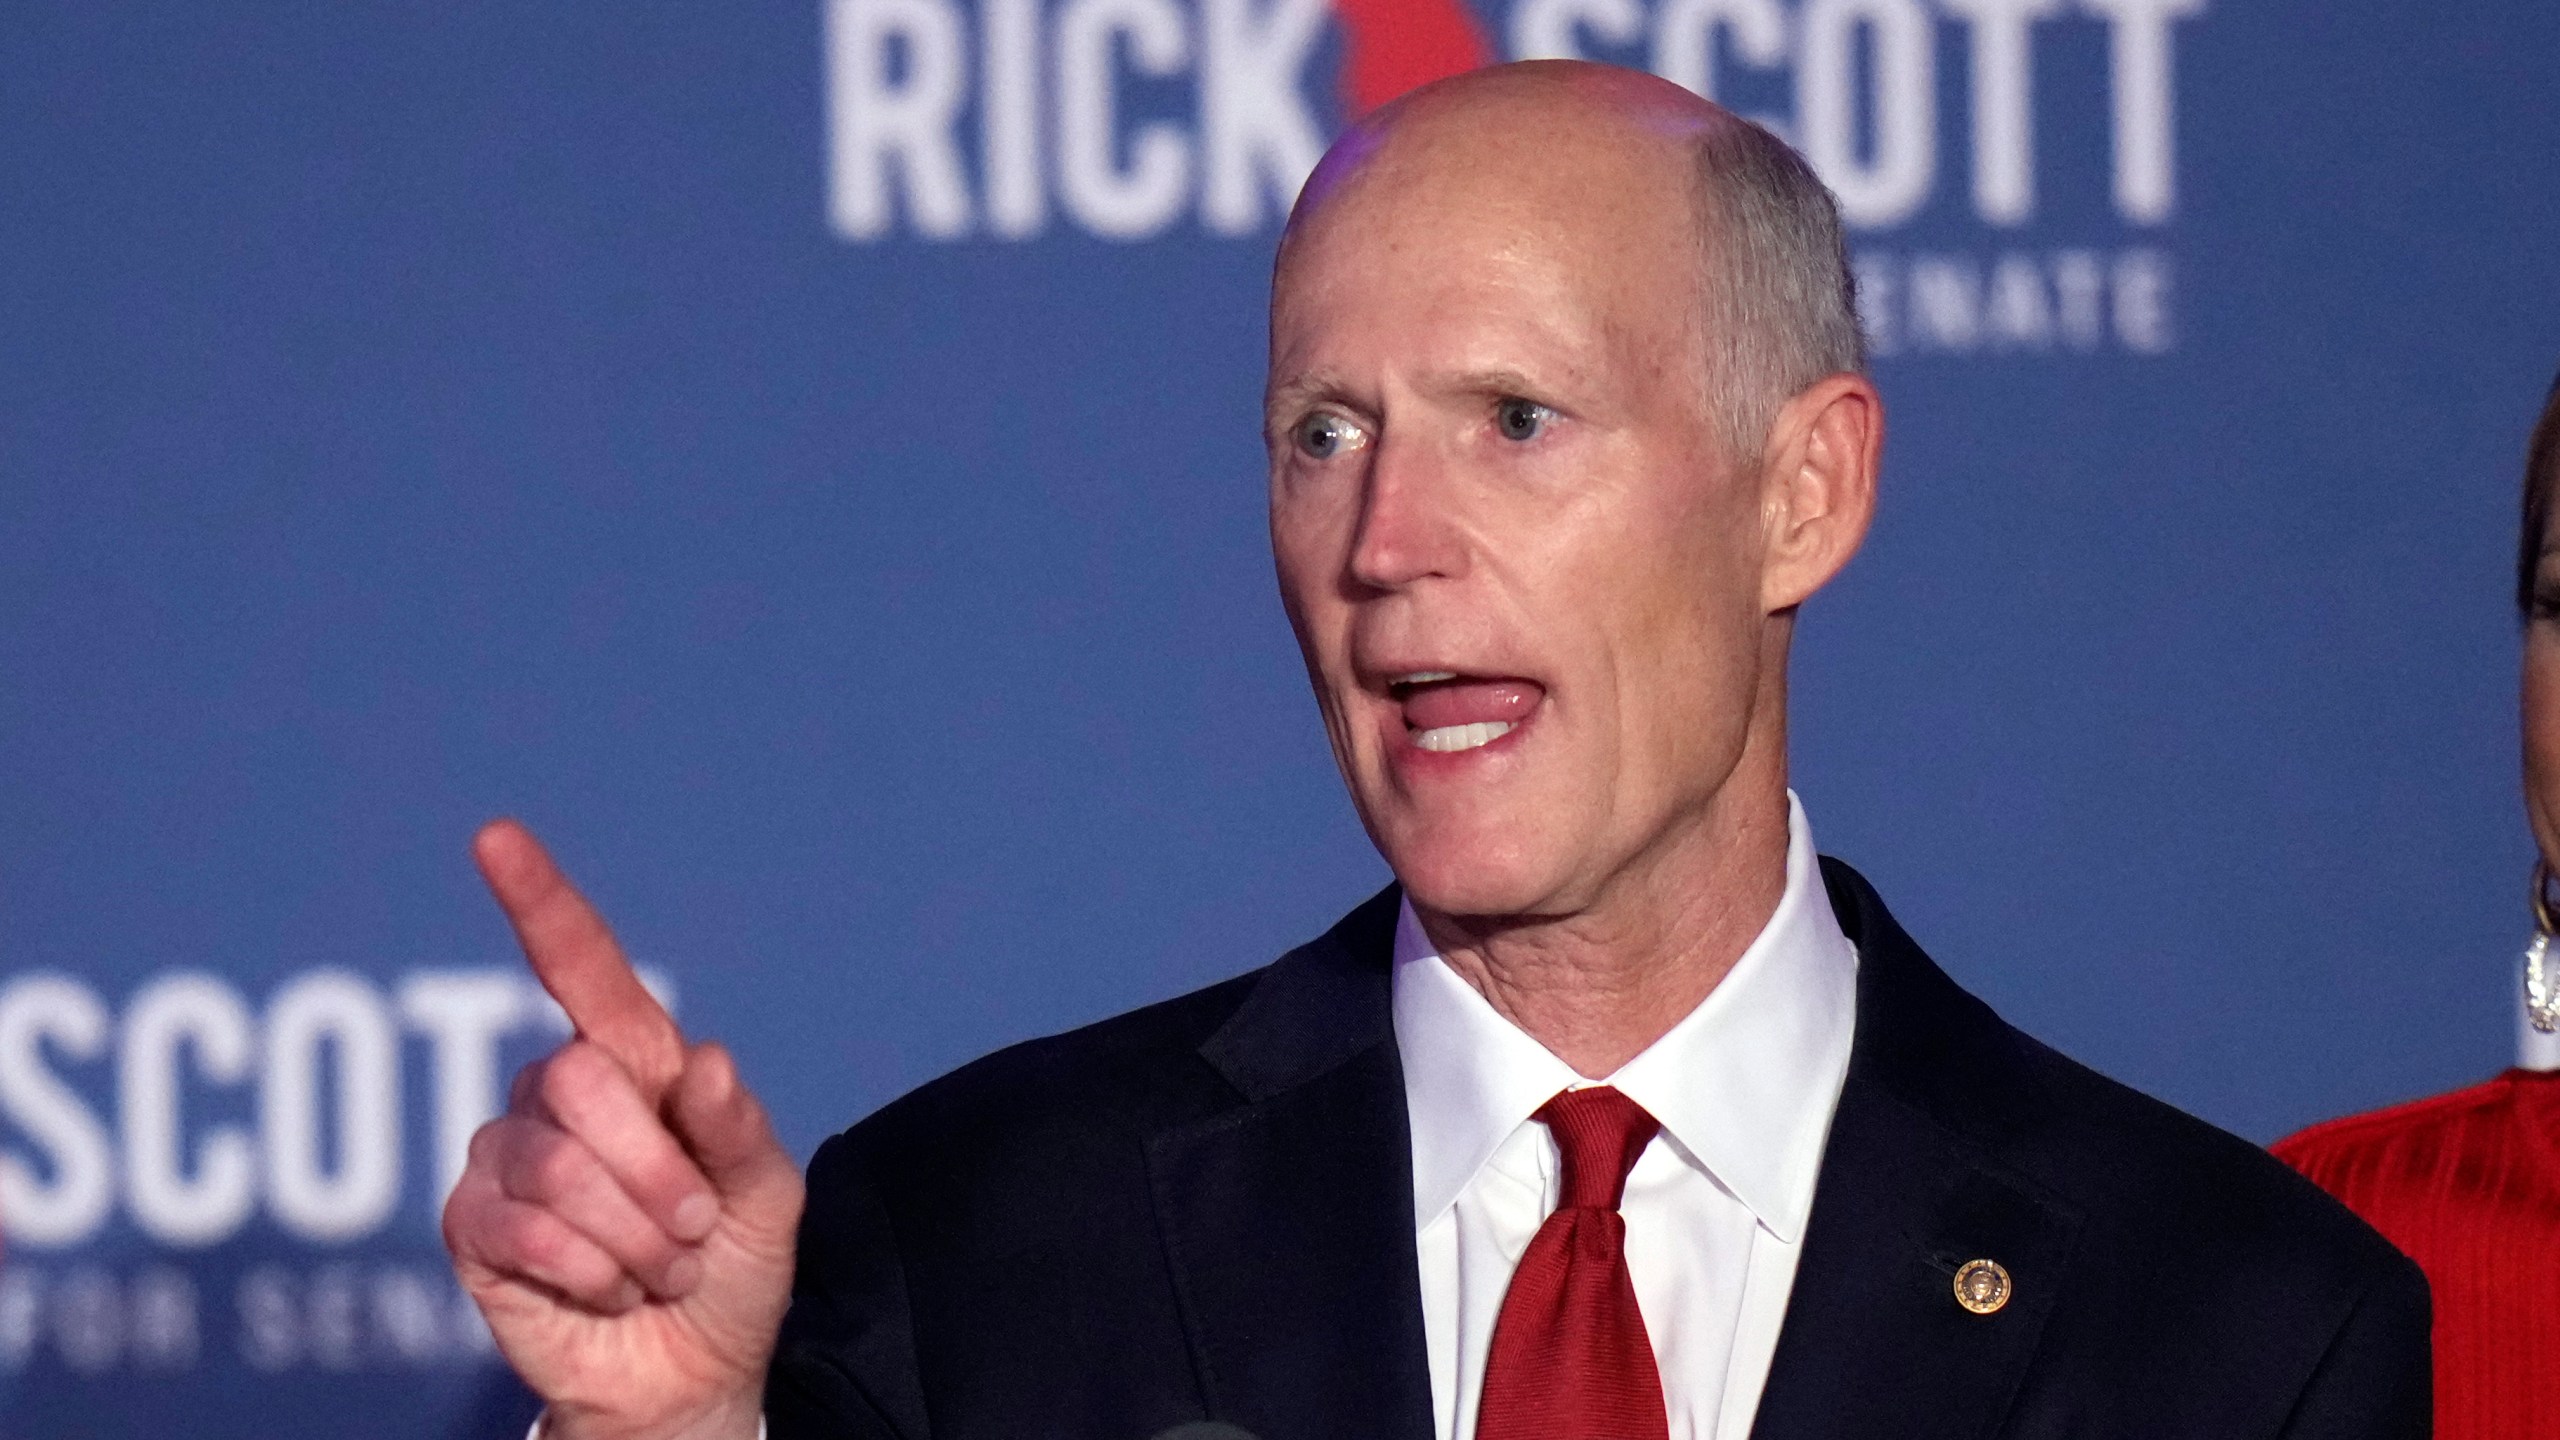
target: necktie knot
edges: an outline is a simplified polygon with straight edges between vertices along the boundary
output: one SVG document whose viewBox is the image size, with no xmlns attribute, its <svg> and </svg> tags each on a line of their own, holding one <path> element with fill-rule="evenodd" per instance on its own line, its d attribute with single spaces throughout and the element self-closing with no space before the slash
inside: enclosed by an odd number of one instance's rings
<svg viewBox="0 0 2560 1440">
<path fill-rule="evenodd" d="M 1654 1117 L 1614 1088 L 1599 1087 L 1559 1093 L 1535 1114 L 1555 1136 L 1563 1162 L 1560 1204 L 1542 1223 L 1517 1263 L 1492 1335 L 1473 1440 L 1669 1440 L 1668 1415 L 1658 1369 L 1624 1249 L 1626 1222 L 1617 1211 L 1627 1176 L 1659 1126 Z"/>
<path fill-rule="evenodd" d="M 1562 1163 L 1559 1208 L 1592 1208 L 1615 1211 L 1619 1206 L 1628 1174 L 1660 1126 L 1658 1120 L 1615 1088 L 1605 1086 L 1561 1091 L 1537 1111 L 1534 1117 L 1547 1125 L 1558 1145 Z"/>
</svg>

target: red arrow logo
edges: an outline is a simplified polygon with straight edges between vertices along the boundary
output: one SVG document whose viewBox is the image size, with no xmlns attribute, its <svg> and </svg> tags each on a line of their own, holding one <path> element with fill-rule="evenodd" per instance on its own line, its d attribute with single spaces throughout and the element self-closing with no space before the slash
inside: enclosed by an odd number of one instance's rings
<svg viewBox="0 0 2560 1440">
<path fill-rule="evenodd" d="M 1465 0 L 1333 0 L 1334 8 L 1349 34 L 1339 91 L 1358 117 L 1421 85 L 1485 65 L 1492 60 L 1491 46 Z"/>
</svg>

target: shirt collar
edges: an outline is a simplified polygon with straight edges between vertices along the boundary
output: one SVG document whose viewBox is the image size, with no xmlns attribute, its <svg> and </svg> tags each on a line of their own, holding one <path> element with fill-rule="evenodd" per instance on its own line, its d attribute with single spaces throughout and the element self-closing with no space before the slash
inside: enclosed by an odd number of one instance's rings
<svg viewBox="0 0 2560 1440">
<path fill-rule="evenodd" d="M 1823 1145 L 1845 1071 L 1853 1031 L 1856 955 L 1830 908 L 1804 810 L 1790 791 L 1786 882 L 1775 912 L 1729 973 L 1697 1008 L 1607 1080 L 1655 1116 L 1680 1157 L 1727 1190 L 1782 1242 L 1798 1241 L 1809 1213 Z M 1590 1083 L 1503 1016 L 1440 959 L 1407 902 L 1396 932 L 1392 1006 L 1412 1131 L 1417 1229 L 1454 1204 L 1499 1146 L 1559 1090 Z"/>
</svg>

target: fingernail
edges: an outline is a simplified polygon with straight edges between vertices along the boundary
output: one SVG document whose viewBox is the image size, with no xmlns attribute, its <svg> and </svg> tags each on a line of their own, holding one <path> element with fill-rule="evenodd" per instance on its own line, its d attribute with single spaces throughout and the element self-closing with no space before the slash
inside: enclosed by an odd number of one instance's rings
<svg viewBox="0 0 2560 1440">
<path fill-rule="evenodd" d="M 678 1238 L 688 1241 L 698 1240 L 706 1236 L 715 1228 L 719 1215 L 719 1202 L 709 1194 L 695 1193 L 681 1200 L 675 1208 L 673 1216 L 673 1227 Z"/>
<path fill-rule="evenodd" d="M 687 1253 L 678 1256 L 666 1269 L 666 1282 L 671 1298 L 679 1298 L 691 1293 L 701 1279 L 702 1263 L 697 1256 Z"/>
</svg>

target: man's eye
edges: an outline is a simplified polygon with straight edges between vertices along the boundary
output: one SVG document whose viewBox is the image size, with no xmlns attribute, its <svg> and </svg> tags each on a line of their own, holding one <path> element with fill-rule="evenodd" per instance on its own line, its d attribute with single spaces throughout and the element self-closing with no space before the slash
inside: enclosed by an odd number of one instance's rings
<svg viewBox="0 0 2560 1440">
<path fill-rule="evenodd" d="M 1503 399 L 1497 404 L 1495 417 L 1499 431 L 1506 438 L 1519 443 L 1536 438 L 1554 416 L 1554 411 L 1543 405 L 1516 397 Z"/>
<path fill-rule="evenodd" d="M 1357 445 L 1360 435 L 1359 429 L 1341 416 L 1320 412 L 1300 420 L 1293 428 L 1294 443 L 1303 454 L 1316 459 L 1328 459 Z"/>
</svg>

